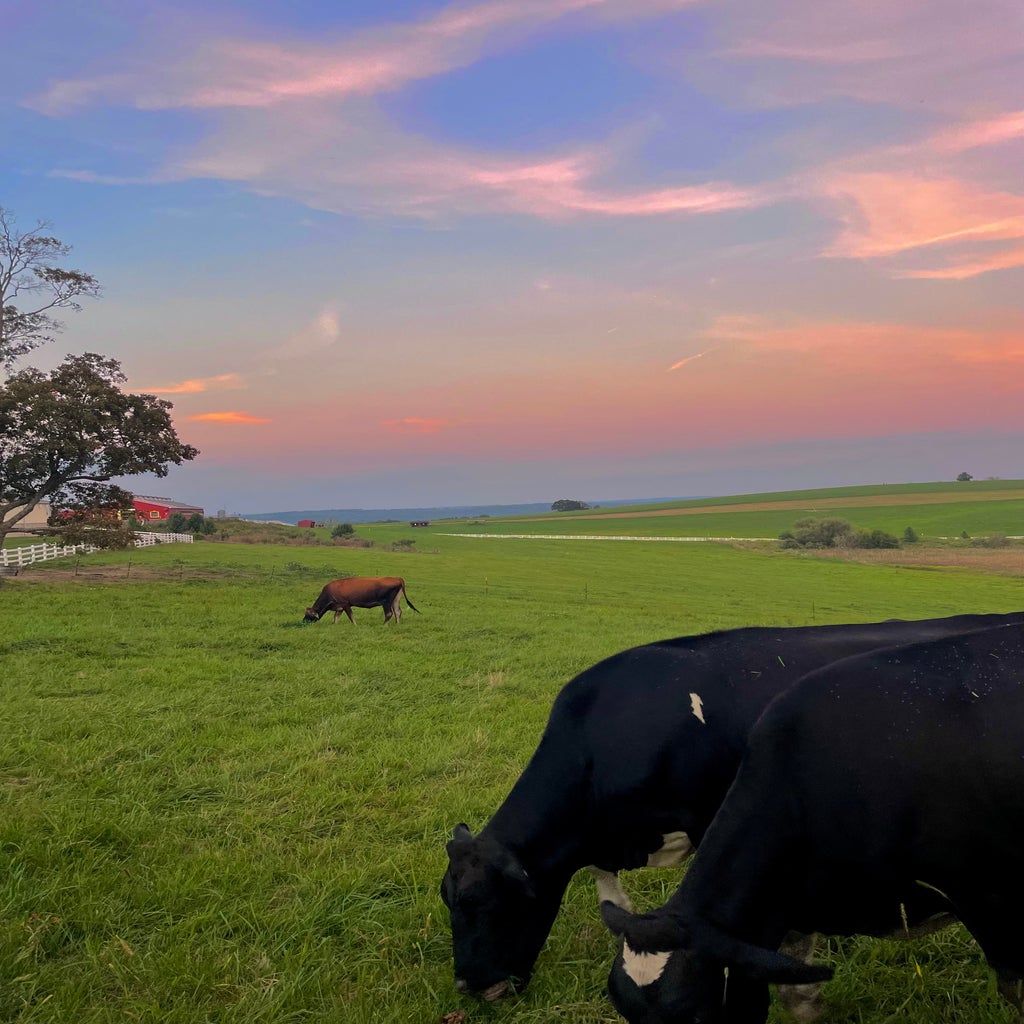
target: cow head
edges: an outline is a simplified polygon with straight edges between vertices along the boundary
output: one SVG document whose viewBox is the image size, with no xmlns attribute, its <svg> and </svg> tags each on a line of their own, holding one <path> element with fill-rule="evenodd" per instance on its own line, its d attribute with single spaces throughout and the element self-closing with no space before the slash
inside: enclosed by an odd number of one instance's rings
<svg viewBox="0 0 1024 1024">
<path fill-rule="evenodd" d="M 459 824 L 447 846 L 449 865 L 441 884 L 441 896 L 450 912 L 456 989 L 477 994 L 488 1000 L 497 999 L 509 990 L 510 985 L 525 986 L 557 912 L 561 896 L 539 893 L 516 857 L 498 842 L 486 836 L 474 837 L 465 824 Z"/>
<path fill-rule="evenodd" d="M 729 1021 L 765 1019 L 769 1000 L 767 982 L 799 984 L 825 980 L 833 975 L 830 968 L 814 965 L 734 939 L 707 924 L 685 923 L 665 910 L 635 916 L 605 900 L 600 907 L 606 926 L 624 939 L 609 975 L 608 994 L 615 1008 L 631 1024 L 725 1024 Z"/>
<path fill-rule="evenodd" d="M 316 622 L 322 617 L 322 613 L 318 614 L 313 608 L 309 607 L 305 610 L 303 622 L 306 623 Z"/>
</svg>

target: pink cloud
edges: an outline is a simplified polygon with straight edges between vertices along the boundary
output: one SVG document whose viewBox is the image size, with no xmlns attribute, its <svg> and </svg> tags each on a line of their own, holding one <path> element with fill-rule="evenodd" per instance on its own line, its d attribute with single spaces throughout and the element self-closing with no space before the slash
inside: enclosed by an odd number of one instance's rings
<svg viewBox="0 0 1024 1024">
<path fill-rule="evenodd" d="M 451 4 L 423 20 L 363 30 L 344 38 L 316 44 L 288 44 L 226 39 L 204 40 L 192 54 L 134 71 L 51 83 L 43 93 L 28 102 L 35 109 L 58 116 L 90 103 L 112 99 L 129 102 L 142 109 L 249 107 L 264 107 L 301 99 L 354 97 L 393 91 L 411 82 L 471 64 L 489 52 L 506 48 L 521 35 L 567 16 L 588 13 L 607 18 L 628 20 L 649 17 L 684 8 L 698 0 L 492 0 L 474 4 Z"/>
<path fill-rule="evenodd" d="M 716 5 L 711 15 L 722 45 L 714 61 L 700 70 L 729 96 L 739 94 L 756 106 L 801 105 L 840 96 L 914 109 L 955 111 L 959 116 L 982 101 L 992 110 L 1020 105 L 1019 76 L 1011 69 L 1024 53 L 1019 6 L 1005 0 L 978 0 L 968 5 L 959 0 L 902 0 L 898 3 L 852 3 L 847 0 L 775 0 L 771 3 Z"/>
<path fill-rule="evenodd" d="M 193 422 L 206 422 L 249 425 L 269 423 L 273 421 L 268 418 L 257 417 L 242 411 L 220 411 L 193 415 L 185 418 Z"/>
<path fill-rule="evenodd" d="M 932 147 L 941 152 L 957 153 L 972 149 L 1024 138 L 1024 111 L 1019 110 L 1005 113 L 996 117 L 983 120 L 969 122 L 947 130 L 933 137 L 930 141 Z"/>
<path fill-rule="evenodd" d="M 895 272 L 893 276 L 898 278 L 919 279 L 961 280 L 974 277 L 989 272 L 1016 268 L 1024 265 L 1024 248 L 1015 247 L 984 258 L 970 259 L 949 266 L 930 269 L 907 270 Z"/>
<path fill-rule="evenodd" d="M 614 192 L 596 189 L 589 183 L 596 169 L 590 153 L 544 163 L 506 166 L 474 170 L 470 164 L 451 169 L 464 176 L 467 184 L 480 186 L 504 197 L 512 208 L 539 216 L 553 216 L 576 213 L 588 213 L 615 216 L 640 216 L 673 213 L 705 213 L 754 206 L 759 202 L 752 191 L 714 183 L 646 191 Z"/>
<path fill-rule="evenodd" d="M 962 245 L 1024 239 L 1024 196 L 1003 192 L 984 191 L 969 182 L 952 178 L 931 178 L 910 173 L 882 173 L 839 174 L 826 181 L 821 190 L 840 204 L 840 217 L 846 227 L 824 255 L 836 257 L 867 259 L 893 256 L 914 250 L 939 248 L 947 263 L 941 269 L 896 267 L 897 276 L 962 278 L 1019 264 L 1019 250 L 979 260 L 973 252 L 965 258 L 962 254 Z"/>
<path fill-rule="evenodd" d="M 159 387 L 141 389 L 148 393 L 157 394 L 194 394 L 214 390 L 223 390 L 241 388 L 245 386 L 238 374 L 231 373 L 210 377 L 183 381 L 176 384 Z"/>
<path fill-rule="evenodd" d="M 283 195 L 319 209 L 342 213 L 380 212 L 423 219 L 500 211 L 548 219 L 582 216 L 621 217 L 698 214 L 754 207 L 772 201 L 773 195 L 720 182 L 705 182 L 653 189 L 598 186 L 599 177 L 609 177 L 617 157 L 614 144 L 584 146 L 568 153 L 530 158 L 499 157 L 433 144 L 422 138 L 396 133 L 367 114 L 358 128 L 341 126 L 330 112 L 316 110 L 259 113 L 207 141 L 173 173 L 178 178 L 215 178 L 242 181 L 264 194 Z"/>
</svg>

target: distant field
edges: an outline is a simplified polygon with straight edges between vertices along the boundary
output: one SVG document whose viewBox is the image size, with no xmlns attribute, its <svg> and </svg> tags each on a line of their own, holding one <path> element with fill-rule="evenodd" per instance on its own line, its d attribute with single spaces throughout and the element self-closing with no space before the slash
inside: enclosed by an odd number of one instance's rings
<svg viewBox="0 0 1024 1024">
<path fill-rule="evenodd" d="M 799 519 L 810 516 L 844 518 L 858 528 L 881 529 L 899 536 L 909 525 L 924 539 L 998 533 L 1024 536 L 1024 481 L 999 480 L 964 483 L 907 484 L 735 496 L 674 503 L 669 507 L 636 506 L 612 510 L 597 510 L 503 519 L 443 520 L 432 523 L 428 529 L 388 526 L 405 535 L 414 534 L 425 544 L 427 537 L 441 533 L 656 536 L 762 538 L 775 538 Z"/>
<path fill-rule="evenodd" d="M 567 515 L 597 516 L 630 512 L 645 512 L 663 510 L 684 510 L 731 505 L 747 505 L 774 502 L 818 503 L 836 500 L 849 505 L 871 505 L 876 499 L 903 498 L 913 495 L 946 496 L 955 501 L 996 500 L 1005 492 L 1016 493 L 1016 497 L 1024 498 L 1024 480 L 981 480 L 965 482 L 954 481 L 872 485 L 745 494 L 646 504 L 609 510 L 600 508 L 579 512 L 556 514 L 560 517 Z"/>
<path fill-rule="evenodd" d="M 453 991 L 447 916 L 438 894 L 446 838 L 459 820 L 479 829 L 498 805 L 534 748 L 554 696 L 569 676 L 617 649 L 667 636 L 756 623 L 800 624 L 1007 610 L 1024 606 L 1020 580 L 968 571 L 925 572 L 718 545 L 468 540 L 392 524 L 359 529 L 378 546 L 358 549 L 196 543 L 44 563 L 0 587 L 0 641 L 5 727 L 0 734 L 0 1020 L 47 1024 L 87 1022 L 429 1024 L 460 1008 L 469 1024 L 610 1024 L 616 1019 L 602 993 L 614 946 L 600 923 L 590 882 L 576 880 L 528 991 L 515 1000 L 484 1006 Z M 871 1024 L 900 1018 L 949 1024 L 1010 1024 L 976 949 L 961 930 L 905 946 L 850 940 L 832 945 L 841 976 L 828 987 L 832 1024 Z M 342 573 L 404 576 L 421 616 L 408 610 L 400 627 L 384 627 L 380 610 L 356 610 L 356 624 L 300 626 L 302 612 L 327 580 Z M 636 873 L 626 883 L 641 906 L 663 902 L 679 876 L 670 872 Z M 384 545 L 412 534 L 421 553 L 388 552 Z"/>
</svg>

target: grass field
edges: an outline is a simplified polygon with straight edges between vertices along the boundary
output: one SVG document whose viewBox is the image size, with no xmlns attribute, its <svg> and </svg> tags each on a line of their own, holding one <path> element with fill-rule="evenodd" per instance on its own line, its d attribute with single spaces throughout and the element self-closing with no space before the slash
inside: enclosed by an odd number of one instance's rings
<svg viewBox="0 0 1024 1024">
<path fill-rule="evenodd" d="M 1019 578 L 964 570 L 928 572 L 719 545 L 473 540 L 392 524 L 358 529 L 378 546 L 359 549 L 196 543 L 43 563 L 0 587 L 0 666 L 5 722 L 0 745 L 0 1020 L 24 1022 L 350 1022 L 360 1024 L 429 1024 L 460 1008 L 468 1023 L 615 1022 L 602 990 L 614 947 L 601 925 L 589 881 L 575 880 L 530 988 L 518 999 L 485 1006 L 454 992 L 446 914 L 438 895 L 445 841 L 459 820 L 480 828 L 503 798 L 536 744 L 554 695 L 571 675 L 617 649 L 663 637 L 747 624 L 801 624 L 1008 610 L 1024 606 Z M 884 1021 L 1007 1024 L 1013 1017 L 1000 1003 L 974 944 L 958 928 L 918 943 L 832 942 L 839 977 L 827 989 L 834 1024 L 880 1024 Z M 328 579 L 343 574 L 402 575 L 421 616 L 407 610 L 401 625 L 384 627 L 380 610 L 355 610 L 356 623 L 300 625 L 302 613 Z M 676 885 L 676 872 L 633 873 L 626 884 L 639 905 L 659 904 Z M 385 550 L 389 542 L 413 536 L 419 553 Z"/>
</svg>

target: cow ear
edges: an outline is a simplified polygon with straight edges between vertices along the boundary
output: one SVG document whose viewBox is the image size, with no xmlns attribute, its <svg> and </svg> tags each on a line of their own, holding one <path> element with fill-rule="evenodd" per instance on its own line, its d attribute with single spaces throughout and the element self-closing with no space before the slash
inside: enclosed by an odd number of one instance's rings
<svg viewBox="0 0 1024 1024">
<path fill-rule="evenodd" d="M 461 857 L 465 857 L 471 849 L 474 837 L 465 823 L 458 823 L 453 832 L 453 838 L 446 843 L 446 850 L 449 858 L 453 863 Z"/>
<path fill-rule="evenodd" d="M 640 915 L 631 913 L 619 907 L 610 901 L 605 900 L 600 903 L 600 911 L 605 924 L 613 934 L 621 936 L 635 952 L 661 952 L 689 947 L 690 943 L 689 934 L 679 921 L 665 914 L 651 913 Z"/>
<path fill-rule="evenodd" d="M 528 898 L 534 898 L 535 892 L 533 884 L 526 871 L 515 857 L 506 851 L 506 855 L 501 860 L 500 869 L 505 878 L 515 883 Z"/>
<path fill-rule="evenodd" d="M 763 948 L 734 938 L 703 922 L 695 928 L 694 945 L 708 955 L 729 965 L 731 969 L 754 981 L 790 984 L 806 984 L 830 980 L 834 973 L 832 968 L 822 965 L 811 964 L 779 952 Z"/>
<path fill-rule="evenodd" d="M 819 964 L 810 964 L 782 953 L 749 946 L 743 955 L 730 962 L 730 966 L 750 980 L 783 984 L 806 984 L 817 983 L 829 980 L 834 976 L 834 970 L 830 967 Z"/>
</svg>

